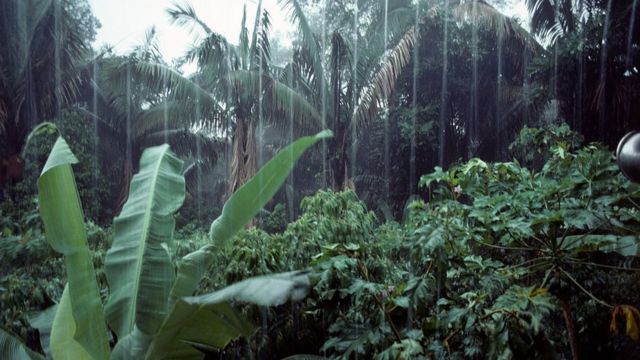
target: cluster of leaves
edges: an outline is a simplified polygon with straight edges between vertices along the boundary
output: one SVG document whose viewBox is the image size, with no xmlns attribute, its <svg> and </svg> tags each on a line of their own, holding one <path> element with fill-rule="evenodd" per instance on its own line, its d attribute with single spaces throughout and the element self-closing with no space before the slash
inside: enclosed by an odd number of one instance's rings
<svg viewBox="0 0 640 360">
<path fill-rule="evenodd" d="M 61 296 L 66 280 L 63 258 L 46 243 L 43 226 L 35 204 L 31 210 L 21 213 L 10 203 L 4 203 L 0 215 L 0 229 L 2 236 L 0 243 L 0 299 L 0 306 L 3 310 L 0 316 L 0 323 L 8 329 L 23 338 L 30 347 L 36 348 L 40 347 L 37 333 L 33 327 L 34 313 L 53 305 Z M 88 243 L 93 251 L 93 260 L 95 268 L 102 269 L 103 261 L 109 241 L 109 233 L 90 221 L 87 224 Z M 107 286 L 103 271 L 98 271 L 98 278 L 103 288 Z"/>
<path fill-rule="evenodd" d="M 43 353 L 56 358 L 200 358 L 206 349 L 224 348 L 230 340 L 253 333 L 253 327 L 231 307 L 231 300 L 265 306 L 279 305 L 304 298 L 308 290 L 309 280 L 308 273 L 297 271 L 248 279 L 218 291 L 199 296 L 193 296 L 199 281 L 215 258 L 214 245 L 208 244 L 174 261 L 170 249 L 177 250 L 173 242 L 176 211 L 185 199 L 185 181 L 182 169 L 183 163 L 170 150 L 168 145 L 149 148 L 143 153 L 139 173 L 133 177 L 129 197 L 120 215 L 114 221 L 114 238 L 96 278 L 94 254 L 88 244 L 86 227 L 71 165 L 78 162 L 64 139 L 60 136 L 56 141 L 37 182 L 40 215 L 46 231 L 46 240 L 53 249 L 64 256 L 67 280 L 59 303 L 39 314 L 31 323 L 39 330 Z M 222 213 L 211 225 L 208 238 L 222 247 L 269 201 L 285 180 L 297 160 L 306 149 L 320 140 L 332 135 L 330 130 L 297 140 L 279 153 L 225 203 Z M 6 329 L 0 329 L 0 347 L 3 357 L 41 359 L 41 355 L 34 352 Z M 112 351 L 105 321 L 118 339 Z M 103 313 L 104 284 L 95 279 L 108 281 L 108 293 Z"/>
<path fill-rule="evenodd" d="M 217 259 L 204 288 L 217 287 L 252 275 L 310 267 L 316 275 L 312 295 L 299 305 L 249 313 L 263 328 L 246 343 L 235 343 L 225 350 L 228 354 L 257 354 L 274 359 L 303 351 L 335 359 L 359 357 L 383 359 L 410 358 L 546 358 L 569 355 L 572 335 L 564 320 L 565 313 L 575 320 L 581 349 L 624 355 L 635 354 L 639 349 L 636 339 L 639 277 L 634 268 L 638 253 L 638 208 L 639 188 L 622 177 L 616 169 L 610 152 L 597 145 L 576 148 L 560 126 L 530 132 L 550 145 L 549 161 L 538 171 L 513 163 L 486 163 L 478 159 L 424 176 L 421 183 L 430 190 L 430 202 L 415 201 L 404 224 L 386 223 L 381 225 L 351 191 L 337 193 L 321 191 L 303 201 L 303 215 L 279 235 L 253 229 L 239 234 L 231 248 Z"/>
<path fill-rule="evenodd" d="M 536 171 L 515 163 L 487 163 L 477 159 L 423 176 L 421 182 L 430 194 L 429 201 L 413 201 L 403 224 L 389 222 L 381 224 L 352 191 L 338 192 L 322 191 L 302 201 L 302 215 L 280 233 L 254 229 L 243 230 L 228 246 L 215 247 L 208 262 L 209 270 L 198 286 L 197 295 L 255 276 L 311 268 L 313 287 L 310 296 L 296 304 L 268 308 L 242 307 L 242 313 L 260 325 L 252 337 L 233 341 L 225 349 L 207 350 L 221 356 L 277 358 L 304 353 L 343 359 L 358 357 L 382 359 L 415 358 L 548 358 L 568 356 L 572 339 L 579 333 L 579 348 L 596 354 L 633 355 L 640 351 L 638 340 L 640 276 L 636 268 L 640 227 L 640 188 L 623 178 L 617 170 L 610 152 L 595 144 L 579 148 L 571 142 L 575 135 L 560 127 L 524 130 L 522 138 L 529 138 L 527 145 L 542 149 L 540 142 L 550 145 L 549 160 Z M 179 260 L 210 243 L 209 234 L 186 226 L 176 233 L 171 250 Z M 99 279 L 104 279 L 101 250 L 94 257 Z M 573 330 L 567 330 L 566 316 L 574 320 Z M 107 238 L 100 238 L 98 248 L 106 248 Z M 56 288 L 58 297 L 63 281 Z"/>
<path fill-rule="evenodd" d="M 114 190 L 107 177 L 103 176 L 103 171 L 109 169 L 108 160 L 97 157 L 97 139 L 94 126 L 80 110 L 71 108 L 62 111 L 53 119 L 51 124 L 44 123 L 34 129 L 28 138 L 23 153 L 25 161 L 24 179 L 12 189 L 13 195 L 17 202 L 15 206 L 20 207 L 35 214 L 33 205 L 36 195 L 36 183 L 42 168 L 56 139 L 60 135 L 73 140 L 70 145 L 74 153 L 78 154 L 79 162 L 75 170 L 79 191 L 79 195 L 89 217 L 95 221 L 102 220 L 113 215 L 109 205 L 110 195 Z M 99 164 L 102 159 L 103 164 Z"/>
</svg>

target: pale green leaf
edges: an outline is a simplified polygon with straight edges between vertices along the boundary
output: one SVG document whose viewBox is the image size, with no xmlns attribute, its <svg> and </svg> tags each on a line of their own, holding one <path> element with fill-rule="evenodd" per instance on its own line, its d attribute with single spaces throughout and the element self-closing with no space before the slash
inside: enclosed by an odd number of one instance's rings
<svg viewBox="0 0 640 360">
<path fill-rule="evenodd" d="M 281 305 L 288 301 L 298 301 L 302 299 L 307 295 L 310 283 L 308 273 L 299 271 L 255 277 L 237 283 L 215 292 L 208 294 L 199 296 L 187 297 L 183 299 L 187 304 L 204 306 L 228 301 L 237 301 L 249 303 L 261 306 L 276 306 Z"/>
<path fill-rule="evenodd" d="M 110 294 L 106 307 L 107 316 L 109 323 L 120 339 L 124 339 L 137 328 L 136 334 L 147 336 L 155 334 L 169 309 L 168 298 L 175 276 L 175 271 L 168 249 L 171 243 L 175 224 L 173 214 L 182 205 L 185 194 L 184 178 L 182 174 L 183 162 L 170 151 L 167 144 L 146 149 L 140 160 L 140 170 L 132 179 L 129 196 L 120 215 L 114 221 L 114 242 L 106 257 L 105 264 L 106 273 L 110 288 Z M 137 346 L 145 343 L 144 339 L 129 340 Z"/>
<path fill-rule="evenodd" d="M 294 301 L 301 300 L 307 293 L 309 289 L 309 277 L 307 272 L 291 272 L 258 277 L 245 280 L 213 293 L 205 295 L 185 298 L 176 302 L 170 314 L 165 321 L 154 339 L 146 359 L 199 359 L 203 356 L 191 345 L 195 345 L 205 348 L 223 348 L 230 341 L 240 336 L 250 336 L 254 331 L 252 326 L 229 306 L 229 301 L 239 301 L 264 306 L 280 305 L 290 300 Z"/>
<path fill-rule="evenodd" d="M 75 323 L 76 331 L 73 338 L 95 359 L 103 359 L 109 357 L 109 349 L 103 311 L 99 295 L 95 272 L 93 265 L 93 257 L 88 247 L 82 210 L 71 165 L 77 161 L 64 139 L 59 137 L 54 146 L 38 180 L 38 192 L 40 213 L 45 227 L 46 238 L 53 248 L 64 255 L 67 272 L 71 311 Z"/>
<path fill-rule="evenodd" d="M 259 211 L 275 194 L 288 176 L 298 158 L 302 155 L 307 148 L 321 140 L 332 136 L 331 131 L 325 130 L 314 136 L 303 137 L 282 150 L 270 161 L 249 181 L 244 185 L 225 203 L 221 215 L 212 223 L 209 235 L 212 241 L 221 244 L 225 244 L 248 222 L 256 215 Z"/>
<path fill-rule="evenodd" d="M 236 192 L 225 204 L 221 215 L 211 225 L 209 236 L 213 242 L 224 245 L 248 222 L 257 214 L 260 210 L 275 194 L 288 176 L 299 157 L 311 146 L 321 140 L 332 136 L 331 131 L 323 131 L 314 136 L 304 137 L 289 145 L 277 154 L 249 181 Z M 171 292 L 171 297 L 173 301 L 179 298 L 192 295 L 201 279 L 211 264 L 213 257 L 213 248 L 205 247 L 184 257 L 178 264 L 178 273 L 176 282 Z"/>
<path fill-rule="evenodd" d="M 53 358 L 57 360 L 75 360 L 92 359 L 91 355 L 84 349 L 79 342 L 74 339 L 74 335 L 77 329 L 75 320 L 73 316 L 70 297 L 69 284 L 65 288 L 54 318 L 50 339 L 50 347 Z"/>
</svg>

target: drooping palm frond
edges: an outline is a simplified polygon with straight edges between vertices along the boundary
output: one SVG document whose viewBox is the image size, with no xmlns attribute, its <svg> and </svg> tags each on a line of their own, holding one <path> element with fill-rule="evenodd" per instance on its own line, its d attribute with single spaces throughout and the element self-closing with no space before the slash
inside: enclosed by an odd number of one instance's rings
<svg viewBox="0 0 640 360">
<path fill-rule="evenodd" d="M 483 0 L 473 0 L 469 1 L 460 1 L 453 9 L 453 15 L 463 21 L 468 21 L 475 25 L 484 27 L 491 30 L 496 33 L 501 32 L 506 40 L 516 41 L 522 46 L 534 53 L 539 52 L 541 48 L 538 42 L 516 21 L 506 16 L 494 7 Z"/>
<path fill-rule="evenodd" d="M 298 131 L 308 131 L 308 133 L 318 130 L 320 126 L 321 119 L 315 107 L 311 104 L 300 94 L 291 88 L 270 76 L 264 75 L 260 79 L 260 75 L 257 71 L 236 71 L 230 74 L 230 81 L 240 88 L 256 97 L 262 95 L 264 103 L 269 105 L 264 107 L 272 121 L 277 126 L 285 127 L 285 122 L 276 120 L 292 116 Z"/>
<path fill-rule="evenodd" d="M 144 148 L 157 145 L 164 143 L 166 139 L 171 146 L 172 150 L 181 155 L 187 157 L 193 157 L 200 156 L 199 159 L 206 163 L 212 164 L 218 159 L 220 155 L 224 153 L 224 147 L 228 145 L 224 140 L 214 137 L 208 136 L 200 132 L 196 132 L 182 129 L 171 129 L 167 131 L 159 131 L 148 134 L 139 144 Z"/>
<path fill-rule="evenodd" d="M 196 12 L 194 8 L 189 4 L 184 4 L 174 3 L 172 8 L 168 8 L 166 11 L 172 23 L 181 26 L 187 27 L 192 32 L 199 28 L 205 31 L 206 34 L 210 34 L 214 31 L 203 21 L 198 17 Z"/>
<path fill-rule="evenodd" d="M 525 0 L 525 4 L 530 15 L 530 23 L 532 32 L 540 37 L 543 43 L 550 44 L 554 43 L 559 37 L 572 32 L 577 29 L 580 22 L 586 20 L 600 4 L 600 0 Z"/>
<path fill-rule="evenodd" d="M 143 84 L 150 90 L 159 93 L 169 90 L 171 97 L 183 99 L 197 99 L 203 108 L 210 114 L 216 114 L 209 119 L 218 126 L 224 111 L 218 101 L 212 94 L 201 87 L 195 82 L 185 77 L 170 67 L 160 64 L 142 61 L 135 59 L 124 59 L 124 60 L 106 67 L 107 76 L 110 82 L 114 86 L 118 87 L 121 93 L 126 93 L 126 82 L 134 80 Z M 132 77 L 128 80 L 127 81 L 127 77 Z"/>
<path fill-rule="evenodd" d="M 411 61 L 414 46 L 417 40 L 417 36 L 415 27 L 411 27 L 395 46 L 391 52 L 382 60 L 379 68 L 373 77 L 364 88 L 352 116 L 350 127 L 354 127 L 357 129 L 365 124 L 377 115 L 378 111 L 378 106 L 382 104 L 382 101 L 388 97 L 394 89 L 396 81 L 402 73 L 407 64 Z"/>
<path fill-rule="evenodd" d="M 330 88 L 329 92 L 331 95 L 328 100 L 328 108 L 332 110 L 330 115 L 332 116 L 334 124 L 332 125 L 335 127 L 340 115 L 341 109 L 342 85 L 341 79 L 343 66 L 347 66 L 350 67 L 351 56 L 351 52 L 345 40 L 338 32 L 333 32 L 331 39 L 331 49 L 330 70 L 331 68 Z"/>
<path fill-rule="evenodd" d="M 373 39 L 380 45 L 384 46 L 385 22 L 387 26 L 387 43 L 390 45 L 403 35 L 407 28 L 411 25 L 410 22 L 414 22 L 415 15 L 415 11 L 412 7 L 412 1 L 406 1 L 394 1 L 388 2 L 389 7 L 385 15 L 384 8 L 374 14 L 376 17 L 372 21 L 365 34 L 366 40 Z"/>
<path fill-rule="evenodd" d="M 157 104 L 155 104 L 140 113 L 136 120 L 132 125 L 132 130 L 133 136 L 144 136 L 147 134 L 167 128 L 172 129 L 204 129 L 215 132 L 223 132 L 222 124 L 223 120 L 211 122 L 211 116 L 217 116 L 220 114 L 208 114 L 205 108 L 198 108 L 199 105 L 195 102 L 191 101 L 186 102 L 182 100 L 168 99 Z"/>
<path fill-rule="evenodd" d="M 317 94 L 321 94 L 321 82 L 324 81 L 324 68 L 322 62 L 322 51 L 318 40 L 313 32 L 305 15 L 304 10 L 301 5 L 297 0 L 278 0 L 284 10 L 288 12 L 291 22 L 298 24 L 299 30 L 302 36 L 303 48 L 307 49 L 306 54 L 308 56 L 299 58 L 308 60 L 308 65 L 312 70 L 312 76 L 311 83 L 313 84 Z"/>
<path fill-rule="evenodd" d="M 136 58 L 146 61 L 151 62 L 162 63 L 163 59 L 162 55 L 160 51 L 156 28 L 154 25 L 145 32 L 144 39 L 142 43 L 134 47 L 133 52 Z"/>
<path fill-rule="evenodd" d="M 218 33 L 212 32 L 198 43 L 191 47 L 183 57 L 188 62 L 195 61 L 201 69 L 207 67 L 207 70 L 218 69 L 214 72 L 216 76 L 221 76 L 231 71 L 232 59 L 237 56 L 234 47 L 228 43 L 226 39 Z"/>
<path fill-rule="evenodd" d="M 256 50 L 256 63 L 259 67 L 258 70 L 264 72 L 268 74 L 272 71 L 270 69 L 271 59 L 271 47 L 269 39 L 269 33 L 271 26 L 271 22 L 269 13 L 265 10 L 263 12 Z"/>
<path fill-rule="evenodd" d="M 42 36 L 47 37 L 50 41 L 51 33 L 39 33 L 37 28 L 48 27 L 46 23 L 50 21 L 48 18 L 52 10 L 53 4 L 53 0 L 39 0 L 19 1 L 14 0 L 10 1 L 4 1 L 0 3 L 1 30 L 3 35 L 2 58 L 2 64 L 3 78 L 8 79 L 13 82 L 22 75 L 29 65 L 28 62 L 31 56 L 32 43 Z"/>
</svg>

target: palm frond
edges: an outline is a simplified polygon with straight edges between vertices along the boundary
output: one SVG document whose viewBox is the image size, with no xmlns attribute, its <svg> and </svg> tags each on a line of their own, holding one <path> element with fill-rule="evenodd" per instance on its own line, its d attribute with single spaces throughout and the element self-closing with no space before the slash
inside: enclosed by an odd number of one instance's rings
<svg viewBox="0 0 640 360">
<path fill-rule="evenodd" d="M 173 151 L 182 156 L 187 157 L 196 157 L 199 150 L 201 159 L 208 162 L 214 162 L 224 153 L 225 141 L 220 139 L 208 136 L 200 132 L 195 132 L 182 129 L 170 129 L 166 131 L 163 130 L 151 133 L 141 139 L 140 145 L 144 148 L 157 145 L 164 143 L 166 138 Z"/>
<path fill-rule="evenodd" d="M 248 30 L 246 26 L 246 2 L 243 8 L 243 15 L 241 23 L 241 29 L 239 37 L 239 41 L 238 45 L 241 62 L 241 68 L 248 68 L 249 49 L 250 47 L 249 43 Z"/>
<path fill-rule="evenodd" d="M 315 107 L 310 103 L 299 93 L 285 84 L 269 76 L 263 75 L 261 79 L 259 73 L 254 71 L 234 71 L 230 76 L 231 82 L 235 83 L 237 87 L 242 89 L 244 92 L 252 94 L 256 98 L 261 95 L 263 96 L 263 102 L 269 105 L 265 107 L 271 122 L 277 125 L 284 126 L 285 122 L 280 119 L 287 119 L 292 116 L 298 130 L 307 131 L 310 133 L 318 130 L 321 126 L 321 119 Z"/>
<path fill-rule="evenodd" d="M 186 27 L 192 32 L 199 28 L 205 31 L 206 34 L 210 34 L 214 31 L 202 20 L 198 17 L 194 8 L 189 4 L 182 4 L 174 3 L 172 8 L 168 8 L 166 11 L 172 23 L 177 25 Z"/>
<path fill-rule="evenodd" d="M 261 24 L 260 20 L 262 9 L 262 0 L 259 0 L 257 7 L 252 34 L 252 38 L 249 53 L 250 58 L 250 62 L 249 69 L 257 69 L 260 63 L 255 61 L 259 60 L 258 40 Z"/>
<path fill-rule="evenodd" d="M 416 26 L 410 28 L 381 63 L 381 65 L 371 80 L 363 90 L 359 100 L 353 112 L 352 119 L 349 126 L 357 128 L 365 125 L 378 114 L 378 108 L 382 103 L 391 93 L 395 86 L 396 81 L 402 73 L 407 64 L 411 61 L 413 49 L 417 40 Z"/>
<path fill-rule="evenodd" d="M 133 51 L 136 57 L 145 61 L 151 61 L 161 63 L 163 60 L 159 47 L 156 28 L 154 25 L 145 32 L 144 40 L 141 44 L 136 46 Z"/>
<path fill-rule="evenodd" d="M 127 92 L 122 90 L 126 88 L 127 80 L 127 76 L 131 76 L 131 80 L 144 84 L 150 90 L 159 93 L 165 91 L 169 91 L 172 97 L 186 99 L 197 99 L 205 110 L 212 114 L 223 114 L 224 112 L 218 100 L 210 93 L 191 80 L 166 65 L 142 61 L 135 59 L 125 59 L 116 63 L 115 66 L 109 66 L 105 69 L 109 81 L 120 89 L 122 94 Z"/>
<path fill-rule="evenodd" d="M 317 91 L 316 93 L 320 94 L 321 83 L 324 78 L 324 70 L 322 62 L 322 52 L 318 40 L 314 34 L 305 15 L 302 7 L 298 0 L 278 0 L 284 10 L 288 12 L 292 23 L 298 23 L 299 31 L 302 35 L 303 48 L 307 50 L 305 53 L 307 57 L 300 57 L 301 60 L 308 60 L 307 64 L 310 68 L 312 77 L 311 82 Z"/>
<path fill-rule="evenodd" d="M 132 125 L 132 132 L 133 136 L 141 136 L 167 128 L 172 129 L 198 129 L 216 132 L 222 130 L 223 119 L 217 119 L 213 120 L 211 116 L 217 116 L 220 114 L 207 114 L 205 109 L 197 109 L 198 105 L 192 101 L 174 100 L 169 99 L 152 106 L 141 113 Z"/>
<path fill-rule="evenodd" d="M 497 33 L 500 32 L 507 38 L 518 42 L 523 46 L 534 53 L 539 52 L 541 48 L 537 41 L 516 21 L 506 16 L 484 0 L 472 0 L 470 1 L 461 1 L 454 8 L 453 14 L 460 20 L 465 21 L 469 21 L 473 24 L 486 27 Z"/>
</svg>

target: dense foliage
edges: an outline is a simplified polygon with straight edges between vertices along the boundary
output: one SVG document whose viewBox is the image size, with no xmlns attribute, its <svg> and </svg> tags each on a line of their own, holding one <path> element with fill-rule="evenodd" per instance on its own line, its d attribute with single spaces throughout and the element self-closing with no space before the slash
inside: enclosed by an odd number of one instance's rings
<svg viewBox="0 0 640 360">
<path fill-rule="evenodd" d="M 619 359 L 639 352 L 637 341 L 639 274 L 635 269 L 638 252 L 638 201 L 640 190 L 617 173 L 610 152 L 595 144 L 582 147 L 572 146 L 564 126 L 547 129 L 526 129 L 521 138 L 530 140 L 532 131 L 554 151 L 541 170 L 528 169 L 516 162 L 491 164 L 476 159 L 445 171 L 439 170 L 422 178 L 422 185 L 432 187 L 432 200 L 414 202 L 403 224 L 379 223 L 351 191 L 339 193 L 321 192 L 303 201 L 303 215 L 280 234 L 269 235 L 259 230 L 246 231 L 235 239 L 229 253 L 222 253 L 216 263 L 226 264 L 224 273 L 213 271 L 205 286 L 214 288 L 254 274 L 263 274 L 309 266 L 317 273 L 314 290 L 304 304 L 253 314 L 264 325 L 251 342 L 234 346 L 226 352 L 237 355 L 245 351 L 265 357 L 278 358 L 300 352 L 313 353 L 328 357 L 350 358 L 357 355 L 369 358 L 551 358 L 571 356 L 570 341 L 576 340 L 581 353 L 588 357 L 611 355 Z M 567 327 L 565 315 L 571 319 L 571 331 Z"/>
<path fill-rule="evenodd" d="M 280 38 L 262 1 L 249 2 L 238 19 L 239 39 L 226 39 L 187 2 L 175 3 L 165 10 L 173 26 L 190 29 L 194 45 L 172 63 L 161 55 L 159 34 L 154 27 L 129 54 L 119 54 L 109 46 L 91 50 L 99 26 L 87 0 L 2 0 L 0 8 L 0 358 L 80 358 L 499 359 L 640 358 L 640 186 L 622 177 L 611 151 L 623 133 L 639 128 L 632 115 L 638 110 L 640 1 L 600 0 L 278 0 L 296 30 L 291 39 Z M 529 19 L 511 18 L 499 12 L 519 4 L 527 8 Z M 327 127 L 329 131 L 297 139 Z"/>
</svg>

